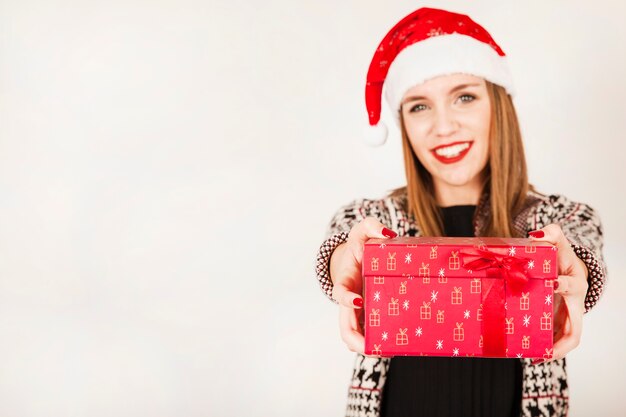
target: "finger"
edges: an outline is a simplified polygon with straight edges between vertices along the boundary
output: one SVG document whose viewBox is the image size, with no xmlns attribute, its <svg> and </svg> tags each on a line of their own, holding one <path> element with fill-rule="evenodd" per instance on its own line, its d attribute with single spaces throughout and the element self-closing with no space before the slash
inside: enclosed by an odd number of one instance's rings
<svg viewBox="0 0 626 417">
<path fill-rule="evenodd" d="M 362 259 L 364 243 L 371 238 L 387 238 L 396 237 L 397 233 L 389 229 L 383 224 L 373 217 L 367 217 L 352 228 L 349 234 L 347 243 L 356 260 L 360 263 Z"/>
<path fill-rule="evenodd" d="M 582 276 L 578 275 L 573 276 L 567 275 L 560 275 L 554 280 L 553 284 L 554 294 L 560 294 L 564 296 L 568 295 L 575 296 L 579 298 L 581 302 L 584 302 L 584 297 L 587 292 L 588 284 L 586 280 Z"/>
<path fill-rule="evenodd" d="M 332 298 L 336 300 L 340 305 L 350 308 L 363 308 L 363 298 L 358 294 L 352 291 L 348 287 L 345 283 L 339 283 L 334 286 L 332 292 Z"/>
<path fill-rule="evenodd" d="M 339 319 L 339 324 L 341 337 L 344 342 L 351 351 L 363 354 L 364 352 L 364 345 L 365 343 L 363 334 L 359 330 L 357 317 L 355 309 L 340 306 Z"/>
<path fill-rule="evenodd" d="M 557 224 L 552 223 L 540 229 L 530 232 L 529 235 L 532 241 L 536 241 L 547 242 L 557 247 L 557 259 L 560 273 L 571 273 L 576 265 L 575 263 L 578 259 L 569 242 L 563 233 L 561 227 Z"/>
<path fill-rule="evenodd" d="M 583 311 L 576 303 L 572 302 L 574 297 L 566 297 L 564 298 L 568 313 L 568 317 L 563 330 L 562 337 L 555 342 L 553 348 L 553 359 L 560 359 L 564 357 L 579 345 L 582 333 Z"/>
<path fill-rule="evenodd" d="M 562 232 L 561 228 L 556 224 L 549 224 L 543 228 L 533 231 L 529 232 L 529 236 L 532 240 L 537 241 L 541 241 L 550 243 L 554 245 L 559 249 L 569 247 L 569 243 Z"/>
<path fill-rule="evenodd" d="M 561 359 L 565 357 L 568 353 L 577 347 L 580 341 L 580 337 L 576 337 L 576 335 L 570 332 L 566 332 L 557 342 L 554 343 L 553 350 L 553 355 L 552 359 Z"/>
<path fill-rule="evenodd" d="M 559 275 L 555 281 L 554 279 L 553 285 L 554 293 L 557 294 L 565 295 L 569 294 L 570 285 L 569 282 L 568 276 L 560 275 Z"/>
<path fill-rule="evenodd" d="M 575 296 L 572 294 L 563 297 L 567 310 L 569 318 L 570 327 L 567 331 L 575 336 L 579 341 L 582 334 L 583 319 L 584 313 L 584 296 Z"/>
</svg>

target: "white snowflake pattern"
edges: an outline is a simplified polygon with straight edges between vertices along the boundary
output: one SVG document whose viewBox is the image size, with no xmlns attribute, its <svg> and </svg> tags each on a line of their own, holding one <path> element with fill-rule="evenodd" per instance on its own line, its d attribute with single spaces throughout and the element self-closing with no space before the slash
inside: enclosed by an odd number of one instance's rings
<svg viewBox="0 0 626 417">
<path fill-rule="evenodd" d="M 408 275 L 408 279 L 412 281 L 414 278 L 412 275 Z"/>
<path fill-rule="evenodd" d="M 443 349 L 443 340 L 437 340 L 436 345 L 436 349 L 440 350 Z"/>
<path fill-rule="evenodd" d="M 459 348 L 454 348 L 453 351 L 453 356 L 459 356 Z"/>
<path fill-rule="evenodd" d="M 523 356 L 523 354 L 522 353 L 518 353 L 517 352 L 516 357 L 521 359 Z"/>
<path fill-rule="evenodd" d="M 551 249 L 552 251 L 556 251 L 557 250 L 556 246 L 552 246 Z"/>
<path fill-rule="evenodd" d="M 415 332 L 415 336 L 421 337 L 421 336 L 423 332 L 422 328 L 421 327 L 417 327 L 419 328 L 416 328 Z"/>
<path fill-rule="evenodd" d="M 427 35 L 429 37 L 439 36 L 444 34 L 445 32 L 440 28 L 434 28 L 430 30 Z"/>
<path fill-rule="evenodd" d="M 412 256 L 409 252 L 407 255 L 406 253 L 405 259 L 405 263 L 410 264 L 412 260 L 411 257 Z"/>
<path fill-rule="evenodd" d="M 525 315 L 523 318 L 523 325 L 526 327 L 528 327 L 530 323 L 531 316 L 529 315 Z"/>
<path fill-rule="evenodd" d="M 443 277 L 442 278 L 445 276 L 445 272 L 444 268 L 440 268 L 439 273 L 439 277 Z"/>
<path fill-rule="evenodd" d="M 380 291 L 376 291 L 374 294 L 374 301 L 380 301 Z"/>
<path fill-rule="evenodd" d="M 552 304 L 552 295 L 546 295 L 545 300 L 545 304 L 549 305 Z"/>
<path fill-rule="evenodd" d="M 465 310 L 464 313 L 464 319 L 469 319 L 470 317 L 470 312 L 469 310 Z"/>
<path fill-rule="evenodd" d="M 528 270 L 529 269 L 533 269 L 534 267 L 534 261 L 532 260 L 530 260 L 527 265 Z"/>
<path fill-rule="evenodd" d="M 403 303 L 403 308 L 406 310 L 410 309 L 409 308 L 409 300 L 405 300 Z"/>
<path fill-rule="evenodd" d="M 383 249 L 387 246 L 386 245 L 385 243 L 381 243 L 379 246 L 379 248 Z"/>
<path fill-rule="evenodd" d="M 472 274 L 473 274 L 473 270 L 469 269 L 468 268 L 467 273 Z"/>
<path fill-rule="evenodd" d="M 509 256 L 515 256 L 516 252 L 516 248 L 514 247 L 510 247 L 508 252 Z"/>
<path fill-rule="evenodd" d="M 431 300 L 432 302 L 436 302 L 437 301 L 438 293 L 438 292 L 433 290 L 431 293 Z"/>
<path fill-rule="evenodd" d="M 505 302 L 504 308 L 506 309 L 504 310 L 508 310 L 508 302 Z"/>
<path fill-rule="evenodd" d="M 381 338 L 383 341 L 387 341 L 388 337 L 388 333 L 387 332 L 383 332 L 381 336 Z"/>
</svg>

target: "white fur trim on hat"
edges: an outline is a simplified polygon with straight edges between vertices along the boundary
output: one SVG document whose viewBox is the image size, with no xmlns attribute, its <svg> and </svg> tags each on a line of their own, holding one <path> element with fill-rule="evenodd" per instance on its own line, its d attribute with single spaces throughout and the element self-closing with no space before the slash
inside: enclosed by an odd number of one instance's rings
<svg viewBox="0 0 626 417">
<path fill-rule="evenodd" d="M 415 86 L 438 76 L 459 73 L 464 73 L 480 77 L 505 88 L 510 95 L 514 93 L 512 77 L 505 56 L 500 56 L 492 47 L 469 36 L 458 34 L 452 34 L 432 37 L 416 43 L 405 48 L 399 53 L 390 66 L 384 85 L 385 97 L 398 123 L 401 101 L 408 90 Z"/>
</svg>

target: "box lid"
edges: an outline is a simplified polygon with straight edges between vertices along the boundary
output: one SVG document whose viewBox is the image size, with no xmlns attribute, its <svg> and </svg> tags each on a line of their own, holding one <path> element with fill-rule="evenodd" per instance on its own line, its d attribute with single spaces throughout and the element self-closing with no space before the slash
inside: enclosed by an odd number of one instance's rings
<svg viewBox="0 0 626 417">
<path fill-rule="evenodd" d="M 493 277 L 494 268 L 513 265 L 524 270 L 528 278 L 541 279 L 555 279 L 557 275 L 556 255 L 558 250 L 554 245 L 544 242 L 533 241 L 528 238 L 466 237 L 399 237 L 390 239 L 370 239 L 365 243 L 362 267 L 363 275 L 401 276 L 406 277 L 427 276 L 436 277 L 441 274 L 451 277 L 461 277 L 476 278 Z M 467 267 L 469 263 L 477 268 Z"/>
</svg>

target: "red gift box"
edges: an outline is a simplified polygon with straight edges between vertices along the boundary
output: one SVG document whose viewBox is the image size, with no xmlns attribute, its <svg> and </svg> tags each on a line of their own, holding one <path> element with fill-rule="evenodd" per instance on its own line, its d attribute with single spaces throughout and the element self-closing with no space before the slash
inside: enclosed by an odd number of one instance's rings
<svg viewBox="0 0 626 417">
<path fill-rule="evenodd" d="M 556 265 L 556 247 L 550 244 L 518 238 L 489 238 L 405 237 L 389 239 L 372 239 L 366 242 L 363 256 L 364 310 L 369 315 L 364 322 L 366 354 L 385 356 L 410 355 L 541 358 L 551 353 L 553 345 L 552 322 L 553 281 L 557 278 Z"/>
</svg>

